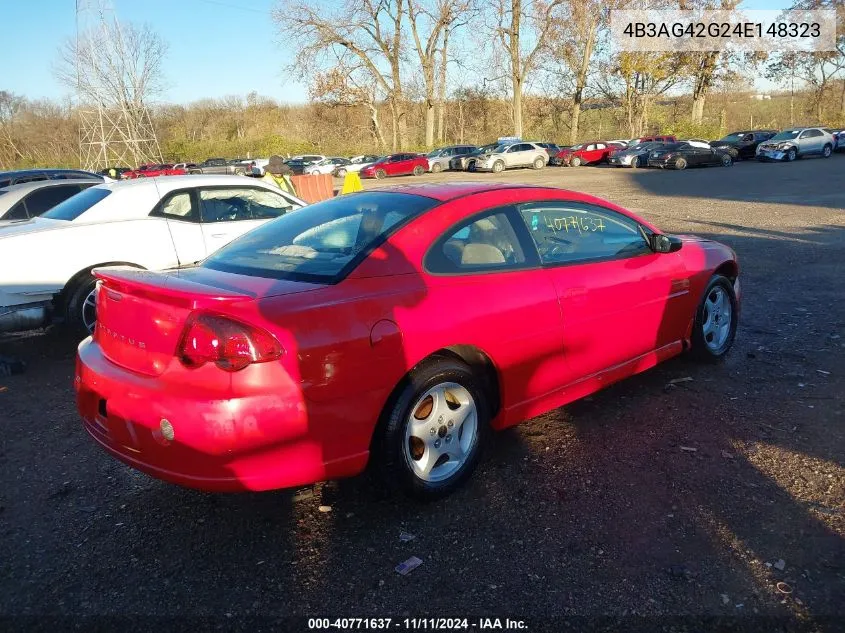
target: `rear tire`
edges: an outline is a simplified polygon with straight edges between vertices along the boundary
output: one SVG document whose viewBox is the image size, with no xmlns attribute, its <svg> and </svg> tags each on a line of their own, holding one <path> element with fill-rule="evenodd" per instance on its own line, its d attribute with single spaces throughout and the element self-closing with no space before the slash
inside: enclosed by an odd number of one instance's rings
<svg viewBox="0 0 845 633">
<path fill-rule="evenodd" d="M 414 167 L 413 171 L 413 175 L 416 176 L 421 176 L 425 173 L 425 169 L 421 166 L 418 165 Z"/>
<path fill-rule="evenodd" d="M 409 374 L 386 407 L 373 441 L 373 464 L 385 485 L 424 500 L 432 500 L 444 497 L 462 485 L 476 467 L 490 434 L 490 403 L 481 382 L 464 362 L 438 356 L 424 363 Z"/>
<path fill-rule="evenodd" d="M 546 164 L 544 160 L 540 157 L 539 157 L 534 160 L 533 164 L 533 168 L 536 170 L 542 169 Z"/>
<path fill-rule="evenodd" d="M 823 149 L 823 153 L 822 154 L 824 158 L 828 158 L 831 156 L 833 149 L 831 145 L 830 144 L 826 144 Z"/>
<path fill-rule="evenodd" d="M 707 362 L 720 362 L 730 350 L 734 342 L 738 321 L 738 306 L 733 285 L 727 277 L 717 274 L 710 279 L 697 309 L 693 326 L 691 354 L 698 359 Z"/>
<path fill-rule="evenodd" d="M 340 168 L 342 169 L 338 169 L 336 173 L 337 177 L 341 178 L 345 178 L 345 177 L 347 173 L 346 169 Z"/>
<path fill-rule="evenodd" d="M 88 271 L 68 290 L 68 297 L 65 307 L 65 325 L 71 332 L 84 338 L 92 334 L 96 320 L 96 307 L 94 303 L 94 293 L 96 286 L 96 279 Z"/>
</svg>

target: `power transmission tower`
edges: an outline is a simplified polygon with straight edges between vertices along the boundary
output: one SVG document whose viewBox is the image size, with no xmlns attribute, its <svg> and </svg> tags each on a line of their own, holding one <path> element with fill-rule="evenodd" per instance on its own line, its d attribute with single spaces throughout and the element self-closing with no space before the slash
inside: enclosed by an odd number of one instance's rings
<svg viewBox="0 0 845 633">
<path fill-rule="evenodd" d="M 135 167 L 144 163 L 163 161 L 148 107 L 143 100 L 130 100 L 105 87 L 109 83 L 113 85 L 125 78 L 118 76 L 124 60 L 104 66 L 99 56 L 112 54 L 115 49 L 124 50 L 122 29 L 108 0 L 76 0 L 76 45 L 77 105 L 80 122 L 79 148 L 80 162 L 84 169 L 97 171 L 114 166 Z M 106 67 L 115 71 L 111 77 L 106 74 Z M 119 45 L 114 47 L 107 45 L 114 42 Z"/>
</svg>

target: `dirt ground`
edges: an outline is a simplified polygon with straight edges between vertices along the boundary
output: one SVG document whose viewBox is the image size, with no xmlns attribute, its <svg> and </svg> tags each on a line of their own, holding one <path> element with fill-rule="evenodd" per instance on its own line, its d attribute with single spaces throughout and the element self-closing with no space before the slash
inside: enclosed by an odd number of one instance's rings
<svg viewBox="0 0 845 633">
<path fill-rule="evenodd" d="M 53 331 L 0 339 L 0 351 L 26 360 L 25 374 L 0 378 L 0 414 L 4 435 L 0 450 L 0 616 L 169 615 L 213 616 L 234 624 L 242 616 L 498 617 L 529 618 L 530 630 L 584 630 L 608 615 L 612 631 L 637 623 L 649 630 L 713 630 L 719 621 L 756 630 L 845 630 L 845 189 L 845 155 L 786 164 L 739 163 L 732 167 L 672 172 L 583 167 L 394 179 L 390 182 L 473 179 L 549 184 L 589 192 L 628 207 L 670 232 L 706 234 L 731 245 L 739 255 L 744 299 L 736 346 L 724 365 L 703 366 L 683 357 L 497 436 L 470 484 L 443 502 L 425 505 L 385 496 L 365 477 L 322 484 L 301 499 L 288 492 L 216 496 L 183 489 L 138 474 L 106 455 L 87 437 L 75 412 L 72 384 L 75 342 Z M 406 577 L 393 572 L 395 565 L 415 555 L 424 563 Z M 4 619 L 15 628 L 40 621 Z M 403 543 L 401 531 L 416 537 Z"/>
</svg>

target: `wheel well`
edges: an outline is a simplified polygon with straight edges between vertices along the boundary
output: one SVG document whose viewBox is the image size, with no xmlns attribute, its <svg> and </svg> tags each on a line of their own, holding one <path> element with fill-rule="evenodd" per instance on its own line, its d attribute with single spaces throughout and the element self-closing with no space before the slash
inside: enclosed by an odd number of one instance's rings
<svg viewBox="0 0 845 633">
<path fill-rule="evenodd" d="M 732 261 L 726 261 L 719 266 L 714 272 L 714 274 L 722 275 L 726 277 L 733 283 L 734 283 L 738 275 L 738 269 L 736 263 Z"/>
<path fill-rule="evenodd" d="M 90 275 L 91 271 L 95 268 L 107 266 L 128 266 L 144 270 L 144 267 L 130 262 L 115 261 L 113 262 L 106 262 L 95 264 L 79 271 L 71 277 L 57 297 L 56 307 L 63 308 L 66 304 L 76 287 L 86 275 Z"/>
<path fill-rule="evenodd" d="M 501 392 L 498 371 L 489 356 L 473 345 L 454 345 L 442 349 L 432 354 L 429 358 L 440 356 L 453 357 L 469 366 L 473 373 L 479 377 L 490 400 L 491 417 L 495 417 L 501 406 Z"/>
</svg>

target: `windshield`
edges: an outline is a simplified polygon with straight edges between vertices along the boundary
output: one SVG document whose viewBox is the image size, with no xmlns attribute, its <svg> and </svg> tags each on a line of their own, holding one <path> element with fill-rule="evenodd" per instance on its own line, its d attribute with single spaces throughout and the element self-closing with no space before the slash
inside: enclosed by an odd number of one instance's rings
<svg viewBox="0 0 845 633">
<path fill-rule="evenodd" d="M 106 188 L 92 187 L 72 196 L 66 200 L 60 203 L 42 215 L 41 217 L 56 220 L 73 221 L 88 210 L 111 194 L 111 190 Z"/>
<path fill-rule="evenodd" d="M 665 144 L 658 142 L 647 142 L 626 148 L 629 150 L 634 152 L 639 151 L 648 150 L 663 146 Z"/>
<path fill-rule="evenodd" d="M 733 143 L 738 142 L 744 137 L 745 133 L 741 132 L 730 134 L 719 140 L 719 142 Z"/>
<path fill-rule="evenodd" d="M 478 154 L 487 153 L 491 152 L 497 148 L 499 144 L 489 144 L 481 147 L 476 150 L 472 153 Z"/>
<path fill-rule="evenodd" d="M 586 147 L 586 144 L 577 144 L 579 145 L 575 145 L 569 148 L 570 150 L 575 151 L 580 150 Z"/>
<path fill-rule="evenodd" d="M 304 212 L 289 213 L 254 230 L 219 250 L 203 263 L 204 267 L 220 271 L 261 277 L 332 281 L 344 273 L 344 267 L 361 260 L 355 257 L 366 253 L 389 234 L 393 228 L 433 207 L 438 202 L 430 198 L 402 193 L 374 191 L 339 197 L 312 205 Z"/>
<path fill-rule="evenodd" d="M 433 150 L 426 155 L 429 158 L 435 158 L 441 155 L 445 151 L 442 148 L 440 149 Z"/>
<path fill-rule="evenodd" d="M 768 140 L 773 141 L 789 140 L 794 139 L 800 134 L 801 130 L 787 130 L 780 132 Z"/>
</svg>

